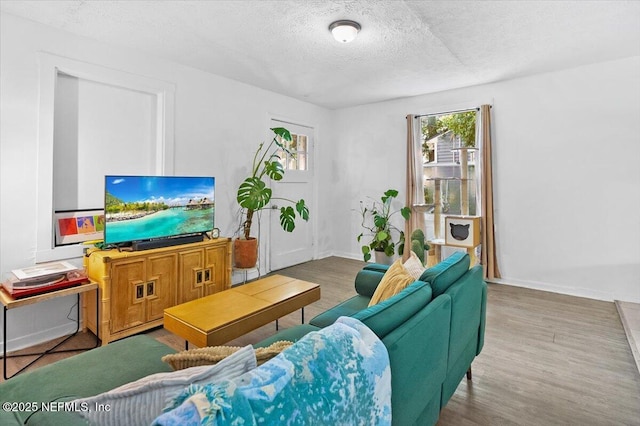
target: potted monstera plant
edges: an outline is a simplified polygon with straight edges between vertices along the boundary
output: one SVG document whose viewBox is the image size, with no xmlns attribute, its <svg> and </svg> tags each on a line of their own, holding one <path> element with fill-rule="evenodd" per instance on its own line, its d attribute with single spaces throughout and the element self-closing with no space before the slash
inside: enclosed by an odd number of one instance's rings
<svg viewBox="0 0 640 426">
<path fill-rule="evenodd" d="M 251 173 L 240 185 L 237 192 L 237 200 L 242 209 L 241 218 L 241 237 L 234 239 L 234 262 L 236 267 L 243 268 L 250 268 L 256 266 L 258 251 L 258 239 L 251 235 L 251 229 L 254 222 L 255 213 L 266 208 L 272 200 L 281 200 L 290 204 L 280 208 L 280 225 L 284 231 L 291 232 L 295 229 L 297 217 L 308 222 L 309 210 L 303 198 L 297 201 L 284 198 L 274 197 L 268 184 L 270 180 L 278 181 L 283 178 L 285 170 L 281 162 L 283 155 L 296 156 L 289 148 L 289 143 L 292 139 L 290 132 L 284 127 L 270 128 L 274 135 L 269 145 L 261 142 L 253 158 Z"/>
<path fill-rule="evenodd" d="M 399 210 L 393 210 L 392 205 L 393 200 L 398 196 L 398 191 L 394 189 L 388 189 L 379 200 L 373 200 L 369 205 L 361 201 L 362 226 L 366 231 L 357 236 L 358 243 L 365 237 L 370 237 L 369 241 L 361 247 L 363 255 L 364 261 L 370 261 L 373 251 L 377 263 L 391 263 L 391 259 L 395 253 L 402 254 L 404 249 L 405 236 L 403 231 L 394 226 L 391 219 L 395 214 L 400 213 L 405 220 L 409 219 L 411 212 L 410 207 L 404 207 Z M 395 238 L 396 234 L 398 239 L 396 243 Z"/>
</svg>

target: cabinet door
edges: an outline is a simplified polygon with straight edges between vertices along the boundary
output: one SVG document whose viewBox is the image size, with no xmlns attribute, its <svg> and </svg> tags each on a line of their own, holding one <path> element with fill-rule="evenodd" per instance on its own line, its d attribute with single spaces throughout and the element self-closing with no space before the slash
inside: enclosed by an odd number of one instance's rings
<svg viewBox="0 0 640 426">
<path fill-rule="evenodd" d="M 145 293 L 147 304 L 147 321 L 163 318 L 163 313 L 164 309 L 175 305 L 177 296 L 174 280 L 175 280 L 177 264 L 177 255 L 174 253 L 155 256 L 148 257 L 147 273 L 145 283 Z"/>
<path fill-rule="evenodd" d="M 203 285 L 205 280 L 204 261 L 204 249 L 197 249 L 195 250 L 181 251 L 178 255 L 179 257 L 178 264 L 178 302 L 179 304 L 199 298 L 204 295 Z"/>
<path fill-rule="evenodd" d="M 226 259 L 226 246 L 215 246 L 217 247 L 206 248 L 205 251 L 206 258 L 205 267 L 206 274 L 210 274 L 205 278 L 210 278 L 204 281 L 205 291 L 205 295 L 209 295 L 223 290 L 227 288 Z"/>
<path fill-rule="evenodd" d="M 146 322 L 145 280 L 146 272 L 146 261 L 143 259 L 121 260 L 112 263 L 111 268 L 111 287 L 110 291 L 111 303 L 111 319 L 110 332 L 114 333 Z"/>
</svg>

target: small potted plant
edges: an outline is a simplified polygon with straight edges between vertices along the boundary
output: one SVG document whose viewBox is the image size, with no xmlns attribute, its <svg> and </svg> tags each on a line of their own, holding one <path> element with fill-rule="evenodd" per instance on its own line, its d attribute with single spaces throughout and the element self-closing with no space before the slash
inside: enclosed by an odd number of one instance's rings
<svg viewBox="0 0 640 426">
<path fill-rule="evenodd" d="M 253 159 L 251 174 L 240 185 L 237 192 L 237 200 L 242 209 L 241 218 L 241 237 L 234 240 L 235 267 L 248 268 L 255 266 L 257 261 L 258 247 L 257 238 L 251 236 L 251 229 L 255 213 L 266 208 L 271 200 L 280 200 L 290 203 L 291 205 L 280 208 L 280 224 L 285 231 L 292 232 L 295 228 L 296 214 L 307 222 L 309 217 L 309 211 L 304 199 L 297 201 L 273 197 L 272 191 L 268 184 L 269 179 L 278 181 L 283 178 L 285 171 L 281 162 L 281 153 L 285 153 L 291 156 L 296 156 L 288 147 L 286 143 L 292 140 L 291 134 L 287 129 L 279 127 L 271 129 L 275 135 L 269 144 L 260 143 Z"/>
<path fill-rule="evenodd" d="M 398 191 L 393 189 L 389 189 L 384 194 L 379 201 L 375 200 L 367 206 L 361 201 L 362 226 L 366 231 L 357 236 L 357 241 L 361 242 L 362 238 L 367 237 L 371 237 L 368 243 L 361 247 L 364 260 L 369 262 L 373 250 L 377 263 L 391 263 L 391 259 L 395 253 L 402 254 L 404 249 L 404 243 L 405 237 L 403 231 L 394 226 L 391 220 L 395 214 L 400 213 L 405 220 L 409 219 L 411 212 L 410 207 L 404 207 L 399 210 L 392 210 L 392 202 L 398 196 Z M 397 244 L 394 239 L 394 235 L 398 236 Z"/>
</svg>

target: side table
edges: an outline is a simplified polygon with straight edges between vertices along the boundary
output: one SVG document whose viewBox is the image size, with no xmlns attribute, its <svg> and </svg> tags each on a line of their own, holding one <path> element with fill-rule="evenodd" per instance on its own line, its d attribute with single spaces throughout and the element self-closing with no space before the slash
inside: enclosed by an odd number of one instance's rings
<svg viewBox="0 0 640 426">
<path fill-rule="evenodd" d="M 99 300 L 98 296 L 99 292 L 97 283 L 93 282 L 88 283 L 82 284 L 76 286 L 23 298 L 15 299 L 8 294 L 4 290 L 0 289 L 0 302 L 3 306 L 3 368 L 3 378 L 7 380 L 23 371 L 27 368 L 46 355 L 56 353 L 80 351 L 92 349 L 98 346 L 99 342 L 99 337 L 96 333 L 96 343 L 94 347 L 79 348 L 53 351 L 58 347 L 79 332 L 80 328 L 80 294 L 90 291 L 96 290 L 96 317 L 98 313 Z M 51 348 L 41 353 L 34 353 L 7 355 L 7 310 L 42 302 L 50 299 L 76 294 L 76 329 L 74 333 L 69 335 L 64 339 Z M 34 356 L 35 355 L 39 356 L 10 376 L 7 376 L 7 367 L 6 358 L 11 357 Z"/>
</svg>

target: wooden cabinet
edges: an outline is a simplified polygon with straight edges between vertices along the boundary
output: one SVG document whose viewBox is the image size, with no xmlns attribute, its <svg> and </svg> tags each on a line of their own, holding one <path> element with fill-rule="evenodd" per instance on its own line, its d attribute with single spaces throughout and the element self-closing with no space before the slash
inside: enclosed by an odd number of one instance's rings
<svg viewBox="0 0 640 426">
<path fill-rule="evenodd" d="M 99 317 L 99 336 L 104 344 L 163 324 L 163 312 L 166 308 L 227 289 L 231 284 L 231 242 L 226 237 L 202 242 L 135 252 L 121 252 L 117 250 L 92 250 L 84 260 L 90 278 L 98 283 L 100 292 Z M 88 303 L 86 320 L 88 328 L 95 333 L 97 326 L 95 322 L 95 307 Z"/>
<path fill-rule="evenodd" d="M 227 273 L 227 269 L 226 265 L 228 256 L 228 248 L 221 246 L 212 246 L 214 247 L 196 248 L 183 251 L 178 254 L 179 258 L 178 263 L 178 273 L 182 284 L 178 288 L 178 304 L 184 303 L 198 298 L 218 292 L 229 287 L 230 280 L 223 275 Z"/>
</svg>

